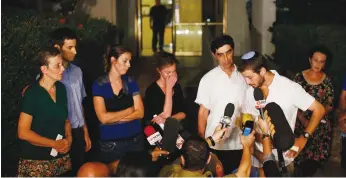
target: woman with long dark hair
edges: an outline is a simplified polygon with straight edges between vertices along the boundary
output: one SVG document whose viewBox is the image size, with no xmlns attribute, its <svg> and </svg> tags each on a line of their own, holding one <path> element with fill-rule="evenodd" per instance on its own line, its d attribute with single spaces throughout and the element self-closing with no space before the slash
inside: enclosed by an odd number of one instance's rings
<svg viewBox="0 0 346 178">
<path fill-rule="evenodd" d="M 107 53 L 105 56 L 107 73 L 96 80 L 93 84 L 92 89 L 94 106 L 98 120 L 100 121 L 99 130 L 100 155 L 99 156 L 100 161 L 107 164 L 119 159 L 127 152 L 132 151 L 143 151 L 143 137 L 140 118 L 142 120 L 144 113 L 144 109 L 138 86 L 136 82 L 133 78 L 126 75 L 127 72 L 130 67 L 130 61 L 132 57 L 131 51 L 124 46 L 115 45 L 108 48 Z"/>
</svg>

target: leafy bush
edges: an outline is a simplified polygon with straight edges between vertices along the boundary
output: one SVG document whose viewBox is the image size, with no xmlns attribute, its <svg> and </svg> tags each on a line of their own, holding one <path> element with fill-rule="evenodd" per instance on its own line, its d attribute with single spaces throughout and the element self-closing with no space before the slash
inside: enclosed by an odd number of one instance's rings
<svg viewBox="0 0 346 178">
<path fill-rule="evenodd" d="M 1 77 L 2 86 L 2 90 L 1 94 L 2 100 L 2 143 L 1 147 L 2 151 L 2 161 L 6 164 L 2 164 L 2 176 L 15 176 L 13 172 L 16 168 L 19 149 L 17 135 L 17 125 L 20 107 L 21 92 L 24 87 L 33 81 L 38 72 L 35 62 L 33 59 L 39 50 L 48 45 L 48 35 L 54 28 L 66 26 L 76 30 L 82 43 L 93 43 L 101 46 L 109 42 L 110 32 L 114 32 L 114 27 L 108 22 L 104 20 L 88 19 L 85 24 L 80 24 L 77 26 L 73 24 L 61 24 L 58 14 L 41 14 L 36 11 L 11 8 L 5 8 L 2 12 L 2 16 L 1 21 L 2 25 L 1 34 L 2 39 L 1 42 L 2 48 L 1 65 L 2 79 Z"/>
<path fill-rule="evenodd" d="M 340 89 L 346 69 L 346 62 L 345 58 L 346 54 L 346 26 L 328 25 L 277 25 L 272 28 L 273 36 L 273 43 L 276 49 L 274 56 L 276 63 L 289 70 L 293 73 L 299 72 L 306 69 L 310 67 L 308 61 L 308 50 L 314 45 L 319 44 L 323 44 L 327 46 L 332 53 L 333 59 L 331 66 L 327 69 L 327 73 L 332 76 L 337 100 L 339 95 Z"/>
</svg>

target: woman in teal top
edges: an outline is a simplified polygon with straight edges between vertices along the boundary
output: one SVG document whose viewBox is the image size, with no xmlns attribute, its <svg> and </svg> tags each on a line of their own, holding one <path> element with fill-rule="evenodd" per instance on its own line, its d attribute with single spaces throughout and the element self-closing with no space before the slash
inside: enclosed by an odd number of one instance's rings
<svg viewBox="0 0 346 178">
<path fill-rule="evenodd" d="M 72 140 L 70 123 L 67 119 L 68 114 L 66 90 L 64 85 L 60 82 L 64 69 L 59 51 L 53 47 L 40 52 L 38 56 L 38 61 L 41 73 L 41 78 L 34 84 L 29 87 L 26 91 L 23 98 L 21 111 L 18 124 L 18 135 L 20 140 L 21 150 L 18 171 L 18 176 L 33 176 L 37 177 L 50 176 L 57 176 L 62 174 L 71 169 L 70 159 L 68 154 Z M 62 139 L 57 140 L 58 136 Z"/>
</svg>

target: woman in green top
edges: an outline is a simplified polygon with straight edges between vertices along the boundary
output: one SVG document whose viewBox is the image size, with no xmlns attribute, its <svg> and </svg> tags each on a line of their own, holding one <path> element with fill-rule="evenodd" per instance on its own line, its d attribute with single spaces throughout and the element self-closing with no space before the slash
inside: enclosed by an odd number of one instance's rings
<svg viewBox="0 0 346 178">
<path fill-rule="evenodd" d="M 50 176 L 57 176 L 62 174 L 71 169 L 70 159 L 68 154 L 72 140 L 70 123 L 67 119 L 68 114 L 66 90 L 64 85 L 58 81 L 62 79 L 64 68 L 62 64 L 62 59 L 58 50 L 54 48 L 50 48 L 40 52 L 38 56 L 38 61 L 41 73 L 41 78 L 26 90 L 23 98 L 21 111 L 18 124 L 18 135 L 21 142 L 21 151 L 18 170 L 18 176 L 33 176 L 37 177 Z M 61 137 L 60 141 L 57 137 Z"/>
</svg>

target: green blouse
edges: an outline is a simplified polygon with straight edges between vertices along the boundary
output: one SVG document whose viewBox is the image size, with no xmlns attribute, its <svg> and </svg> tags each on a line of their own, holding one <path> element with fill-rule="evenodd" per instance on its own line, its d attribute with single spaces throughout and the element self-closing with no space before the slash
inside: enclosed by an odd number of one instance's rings
<svg viewBox="0 0 346 178">
<path fill-rule="evenodd" d="M 60 82 L 56 82 L 56 102 L 54 102 L 47 91 L 43 87 L 39 85 L 39 82 L 37 82 L 31 86 L 27 89 L 23 98 L 21 111 L 32 116 L 31 130 L 40 135 L 47 138 L 55 140 L 58 134 L 59 134 L 65 137 L 65 122 L 68 116 L 67 97 L 65 86 Z M 50 155 L 52 148 L 46 147 L 37 146 L 33 145 L 27 141 L 21 140 L 21 159 L 40 160 L 49 160 L 58 158 L 64 155 L 59 153 L 57 157 L 54 157 Z"/>
</svg>

